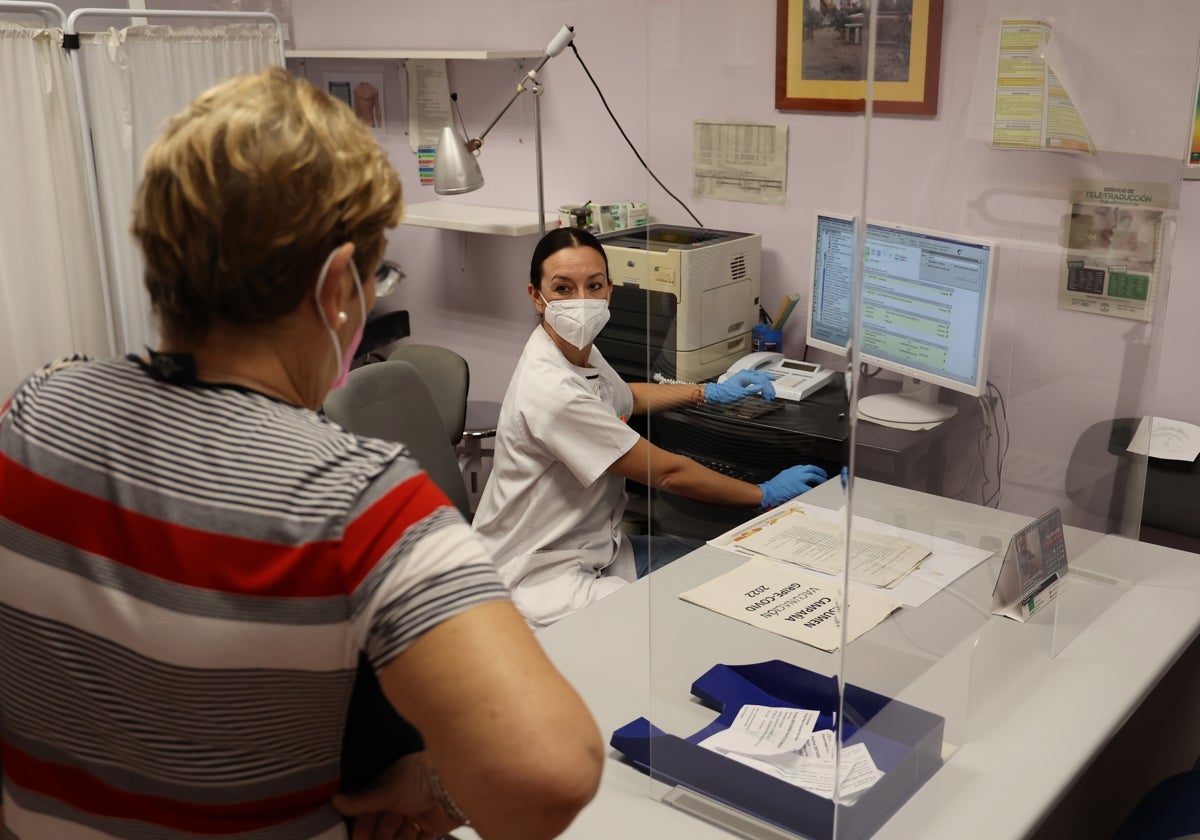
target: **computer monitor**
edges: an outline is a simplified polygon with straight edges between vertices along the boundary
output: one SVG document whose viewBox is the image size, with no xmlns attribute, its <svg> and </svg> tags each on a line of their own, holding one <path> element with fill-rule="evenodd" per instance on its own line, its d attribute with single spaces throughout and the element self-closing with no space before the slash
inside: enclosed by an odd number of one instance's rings
<svg viewBox="0 0 1200 840">
<path fill-rule="evenodd" d="M 903 226 L 868 222 L 863 263 L 863 295 L 860 329 L 860 359 L 906 377 L 899 393 L 873 395 L 859 399 L 859 416 L 897 424 L 930 424 L 952 417 L 957 409 L 936 401 L 939 386 L 979 397 L 987 390 L 986 367 L 996 262 L 995 244 L 987 240 Z M 813 347 L 845 355 L 849 347 L 855 217 L 823 212 L 817 215 L 807 344 Z"/>
</svg>

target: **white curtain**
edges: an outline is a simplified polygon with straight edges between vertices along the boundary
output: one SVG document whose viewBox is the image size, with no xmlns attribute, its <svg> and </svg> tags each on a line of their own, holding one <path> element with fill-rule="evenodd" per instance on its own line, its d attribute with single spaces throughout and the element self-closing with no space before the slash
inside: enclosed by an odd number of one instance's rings
<svg viewBox="0 0 1200 840">
<path fill-rule="evenodd" d="M 76 352 L 102 357 L 111 352 L 100 283 L 100 272 L 87 204 L 86 173 L 72 76 L 67 56 L 61 48 L 61 31 L 0 22 L 0 123 L 0 159 L 5 164 L 0 189 L 0 404 L 27 375 L 51 359 Z"/>
<path fill-rule="evenodd" d="M 281 62 L 278 30 L 272 25 L 252 26 L 236 25 L 215 27 L 138 26 L 81 36 L 81 57 L 88 117 L 93 139 L 118 352 L 141 352 L 145 346 L 155 346 L 158 338 L 142 279 L 142 261 L 129 231 L 133 197 L 140 178 L 142 157 L 167 118 L 180 110 L 199 93 L 223 79 Z"/>
</svg>

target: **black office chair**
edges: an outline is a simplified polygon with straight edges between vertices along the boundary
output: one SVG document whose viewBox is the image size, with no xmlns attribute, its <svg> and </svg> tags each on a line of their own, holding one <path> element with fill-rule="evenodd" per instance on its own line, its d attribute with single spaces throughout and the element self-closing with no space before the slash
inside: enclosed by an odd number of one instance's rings
<svg viewBox="0 0 1200 840">
<path fill-rule="evenodd" d="M 1070 457 L 1066 477 L 1066 490 L 1072 501 L 1091 513 L 1106 517 L 1108 531 L 1118 530 L 1128 515 L 1125 504 L 1135 458 L 1127 449 L 1140 422 L 1140 418 L 1117 418 L 1094 423 L 1081 434 Z M 1138 537 L 1141 541 L 1200 553 L 1200 518 L 1196 514 L 1195 498 L 1200 482 L 1200 466 L 1193 462 L 1147 458 Z"/>
<path fill-rule="evenodd" d="M 325 415 L 354 434 L 403 443 L 434 482 L 449 498 L 465 517 L 470 517 L 470 508 L 465 485 L 451 441 L 447 439 L 447 431 L 434 398 L 418 370 L 408 362 L 388 360 L 363 366 L 351 371 L 344 387 L 330 393 L 324 404 Z M 462 411 L 465 416 L 465 392 Z"/>
</svg>

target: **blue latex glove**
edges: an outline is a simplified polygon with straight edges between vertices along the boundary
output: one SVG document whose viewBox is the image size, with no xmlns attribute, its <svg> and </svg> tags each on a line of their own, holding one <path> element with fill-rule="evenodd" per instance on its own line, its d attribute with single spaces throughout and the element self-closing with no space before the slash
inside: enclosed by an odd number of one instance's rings
<svg viewBox="0 0 1200 840">
<path fill-rule="evenodd" d="M 775 507 L 805 492 L 828 479 L 827 473 L 821 468 L 811 465 L 801 465 L 788 468 L 771 479 L 758 485 L 763 494 L 762 508 L 766 509 Z"/>
<path fill-rule="evenodd" d="M 775 377 L 763 371 L 740 370 L 723 382 L 717 383 L 710 383 L 705 386 L 705 401 L 714 404 L 731 403 L 751 394 L 760 393 L 768 402 L 775 398 L 775 391 L 772 381 Z"/>
<path fill-rule="evenodd" d="M 848 481 L 848 467 L 843 467 L 841 473 L 841 482 L 844 491 L 847 487 Z"/>
</svg>

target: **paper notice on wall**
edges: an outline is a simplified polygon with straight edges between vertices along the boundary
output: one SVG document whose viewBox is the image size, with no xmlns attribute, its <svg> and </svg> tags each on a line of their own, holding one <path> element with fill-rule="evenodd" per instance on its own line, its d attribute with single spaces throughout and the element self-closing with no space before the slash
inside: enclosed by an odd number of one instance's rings
<svg viewBox="0 0 1200 840">
<path fill-rule="evenodd" d="M 786 200 L 788 129 L 786 125 L 736 123 L 697 120 L 693 125 L 693 189 L 695 196 L 768 205 L 783 205 Z"/>
<path fill-rule="evenodd" d="M 1170 190 L 1167 184 L 1078 180 L 1072 183 L 1071 211 L 1066 220 L 1064 235 L 1066 253 L 1059 283 L 1059 308 L 1091 312 L 1095 314 L 1145 321 L 1152 319 L 1160 268 L 1164 209 L 1168 206 Z"/>
<path fill-rule="evenodd" d="M 1064 64 L 1051 40 L 1051 26 L 1042 20 L 1003 20 L 1001 24 L 994 114 L 992 147 L 1000 149 L 1021 150 L 1050 150 L 1095 153 L 1095 148 L 1080 112 L 1070 94 L 1072 87 L 1067 78 Z"/>
<path fill-rule="evenodd" d="M 842 618 L 845 614 L 840 588 L 826 579 L 805 573 L 794 565 L 757 556 L 730 572 L 680 594 L 681 599 L 749 624 L 826 651 L 833 651 L 840 647 Z M 855 589 L 851 596 L 847 642 L 852 641 L 877 625 L 900 606 L 900 602 Z"/>
<path fill-rule="evenodd" d="M 408 131 L 410 147 L 414 154 L 420 154 L 420 149 L 436 147 L 442 127 L 452 123 L 447 67 L 444 59 L 408 59 L 406 65 L 408 104 Z"/>
</svg>

